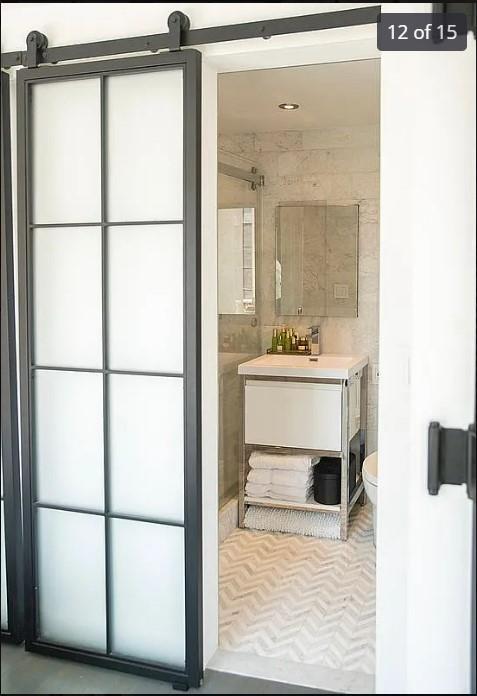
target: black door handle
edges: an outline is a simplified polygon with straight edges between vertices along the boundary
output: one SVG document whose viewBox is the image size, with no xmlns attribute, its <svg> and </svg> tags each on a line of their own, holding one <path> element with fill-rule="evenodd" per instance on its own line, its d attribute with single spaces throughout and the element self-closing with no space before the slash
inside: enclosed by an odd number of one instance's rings
<svg viewBox="0 0 477 696">
<path fill-rule="evenodd" d="M 444 428 L 437 422 L 431 422 L 428 431 L 428 490 L 431 495 L 437 495 L 442 484 L 467 485 L 468 497 L 475 501 L 476 477 L 475 424 L 470 425 L 467 430 L 460 429 Z"/>
</svg>

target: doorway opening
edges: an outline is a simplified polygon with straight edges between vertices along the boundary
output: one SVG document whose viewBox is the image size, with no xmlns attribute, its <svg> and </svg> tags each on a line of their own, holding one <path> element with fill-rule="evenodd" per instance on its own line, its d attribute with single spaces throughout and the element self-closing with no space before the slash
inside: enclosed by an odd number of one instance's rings
<svg viewBox="0 0 477 696">
<path fill-rule="evenodd" d="M 260 661 L 292 683 L 307 683 L 303 675 L 321 670 L 337 690 L 374 688 L 375 654 L 375 555 L 373 514 L 377 509 L 377 456 L 369 457 L 377 451 L 379 264 L 379 60 L 365 60 L 219 74 L 218 165 L 219 509 L 219 645 L 236 665 L 242 660 Z"/>
</svg>

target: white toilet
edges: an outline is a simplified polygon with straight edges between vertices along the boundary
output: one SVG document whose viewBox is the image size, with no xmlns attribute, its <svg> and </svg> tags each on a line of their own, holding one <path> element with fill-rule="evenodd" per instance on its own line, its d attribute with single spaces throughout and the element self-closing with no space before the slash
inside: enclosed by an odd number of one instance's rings
<svg viewBox="0 0 477 696">
<path fill-rule="evenodd" d="M 377 506 L 378 466 L 378 460 L 377 451 L 370 455 L 364 460 L 362 473 L 363 475 L 364 487 L 367 495 L 373 507 L 373 527 L 374 545 L 376 545 L 377 519 Z"/>
</svg>

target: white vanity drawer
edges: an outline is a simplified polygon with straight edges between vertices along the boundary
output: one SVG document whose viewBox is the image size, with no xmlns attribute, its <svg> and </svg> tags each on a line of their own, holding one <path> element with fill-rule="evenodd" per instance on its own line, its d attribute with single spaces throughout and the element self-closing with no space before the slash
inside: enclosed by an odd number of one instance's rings
<svg viewBox="0 0 477 696">
<path fill-rule="evenodd" d="M 245 443 L 337 451 L 341 451 L 341 384 L 336 384 L 257 380 L 247 380 L 245 387 Z"/>
</svg>

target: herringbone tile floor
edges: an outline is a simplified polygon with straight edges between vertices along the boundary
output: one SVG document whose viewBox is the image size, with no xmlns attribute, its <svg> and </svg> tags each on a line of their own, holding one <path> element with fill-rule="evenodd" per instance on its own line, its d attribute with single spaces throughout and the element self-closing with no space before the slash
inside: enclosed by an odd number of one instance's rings
<svg viewBox="0 0 477 696">
<path fill-rule="evenodd" d="M 350 534 L 347 542 L 237 529 L 222 544 L 220 552 L 220 644 L 224 649 L 257 654 L 263 656 L 321 665 L 336 669 L 374 673 L 375 653 L 375 554 L 372 531 L 372 511 L 369 505 L 362 508 L 357 505 L 352 514 Z"/>
</svg>

